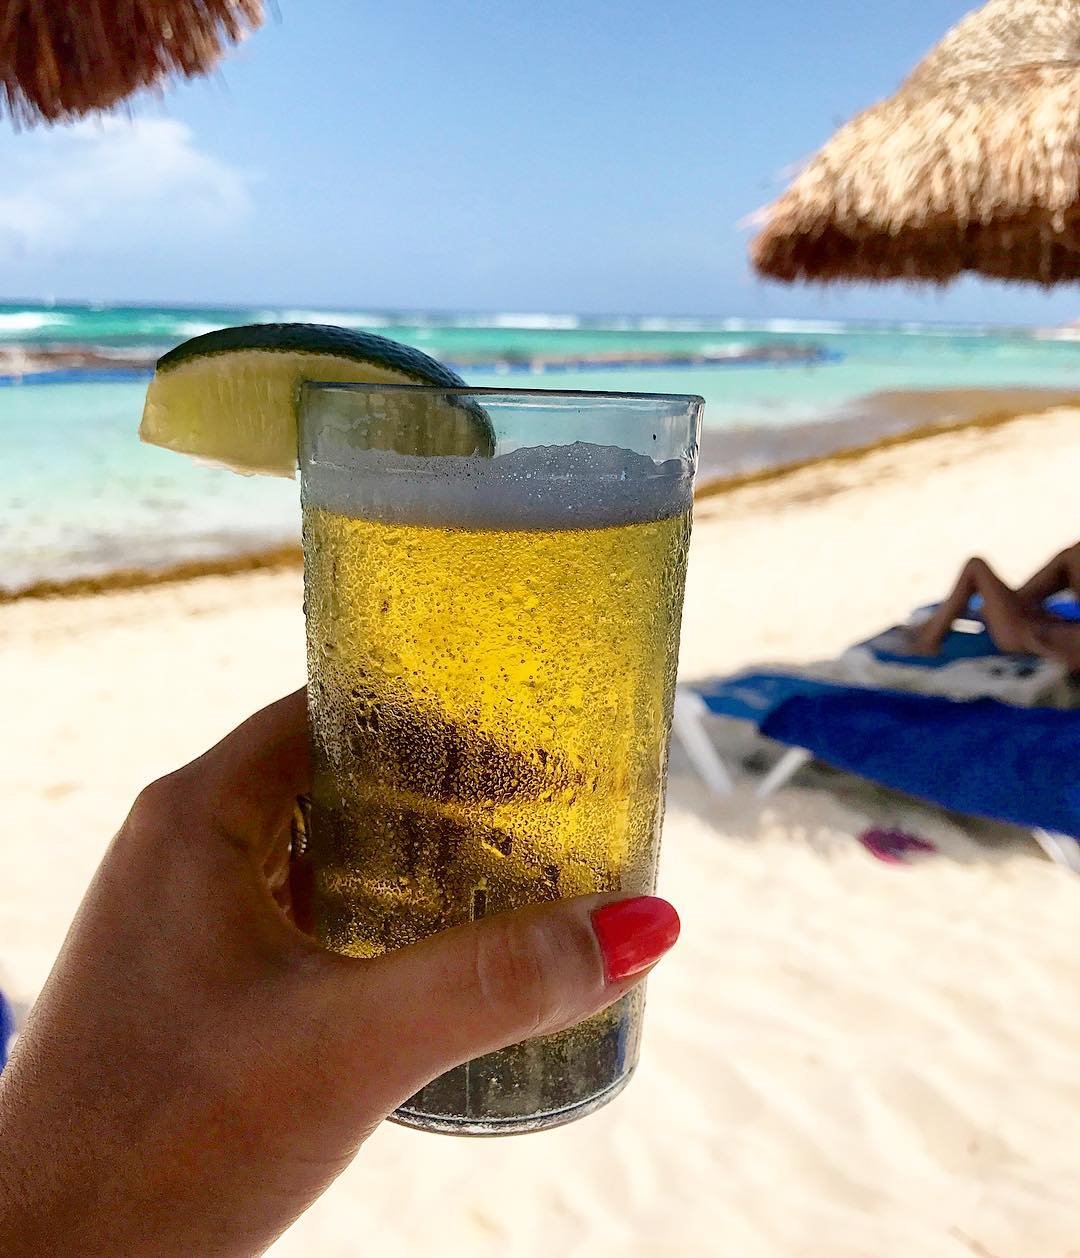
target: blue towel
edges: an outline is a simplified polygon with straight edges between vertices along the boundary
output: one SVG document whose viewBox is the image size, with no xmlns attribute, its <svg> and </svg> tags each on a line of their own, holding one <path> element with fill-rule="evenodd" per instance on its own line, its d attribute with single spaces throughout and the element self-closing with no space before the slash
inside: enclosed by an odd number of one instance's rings
<svg viewBox="0 0 1080 1258">
<path fill-rule="evenodd" d="M 1001 655 L 987 631 L 983 629 L 975 632 L 950 631 L 942 642 L 940 650 L 933 656 L 915 655 L 898 650 L 889 650 L 891 643 L 900 641 L 897 630 L 890 630 L 876 638 L 860 644 L 870 649 L 878 662 L 933 670 L 940 669 L 959 662 L 995 658 Z M 1038 665 L 1038 656 L 1017 654 L 1009 657 L 1017 668 L 1034 670 Z"/>
<path fill-rule="evenodd" d="M 9 1004 L 0 991 L 0 1071 L 6 1063 L 8 1046 L 15 1032 L 14 1016 Z"/>
<path fill-rule="evenodd" d="M 955 811 L 1051 830 L 1080 839 L 1080 712 L 1016 707 L 990 699 L 962 702 L 934 696 L 838 688 L 836 693 L 793 696 L 774 709 L 759 726 L 765 736 L 806 748 L 827 763 Z"/>
<path fill-rule="evenodd" d="M 1044 603 L 1044 609 L 1051 614 L 1061 619 L 1071 621 L 1080 621 L 1080 600 L 1073 594 L 1066 593 L 1053 596 Z"/>
<path fill-rule="evenodd" d="M 835 692 L 838 688 L 836 684 L 785 674 L 755 673 L 700 688 L 699 692 L 710 712 L 714 715 L 750 721 L 760 727 L 763 721 L 783 703 L 794 696 Z"/>
</svg>

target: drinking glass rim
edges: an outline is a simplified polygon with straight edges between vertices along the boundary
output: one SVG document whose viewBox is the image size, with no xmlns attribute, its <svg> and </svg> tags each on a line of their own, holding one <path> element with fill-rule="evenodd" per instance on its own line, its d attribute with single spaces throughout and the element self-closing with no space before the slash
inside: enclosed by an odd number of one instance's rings
<svg viewBox="0 0 1080 1258">
<path fill-rule="evenodd" d="M 378 392 L 424 394 L 450 396 L 519 397 L 541 399 L 594 399 L 665 403 L 681 403 L 704 408 L 705 400 L 702 395 L 624 391 L 523 388 L 488 386 L 473 387 L 418 384 L 347 382 L 307 380 L 302 382 L 302 391 L 341 391 L 367 394 Z"/>
</svg>

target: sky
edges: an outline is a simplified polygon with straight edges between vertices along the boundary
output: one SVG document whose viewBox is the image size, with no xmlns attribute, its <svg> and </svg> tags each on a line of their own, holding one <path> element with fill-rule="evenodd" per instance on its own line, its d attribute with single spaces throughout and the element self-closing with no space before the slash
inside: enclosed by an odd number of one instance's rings
<svg viewBox="0 0 1080 1258">
<path fill-rule="evenodd" d="M 863 0 L 667 0 L 544 0 L 278 0 L 278 14 L 225 61 L 218 75 L 137 103 L 129 115 L 21 132 L 0 119 L 0 298 L 348 308 L 957 320 L 1050 324 L 1077 317 L 1078 295 L 968 280 L 943 291 L 897 287 L 787 288 L 752 277 L 746 258 L 747 216 L 781 192 L 791 174 L 846 118 L 891 91 L 944 31 L 971 7 L 965 0 L 922 0 L 912 5 L 869 5 Z"/>
</svg>

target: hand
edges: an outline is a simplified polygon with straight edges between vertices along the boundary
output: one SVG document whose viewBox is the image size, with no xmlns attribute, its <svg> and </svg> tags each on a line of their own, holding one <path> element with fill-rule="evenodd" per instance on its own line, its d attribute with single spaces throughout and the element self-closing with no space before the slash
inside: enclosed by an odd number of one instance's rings
<svg viewBox="0 0 1080 1258">
<path fill-rule="evenodd" d="M 259 712 L 204 756 L 144 790 L 107 852 L 0 1083 L 0 1252 L 8 1258 L 53 1258 L 57 1254 L 108 1256 L 248 1256 L 260 1253 L 332 1182 L 383 1118 L 436 1074 L 484 1052 L 574 1024 L 619 998 L 676 939 L 679 919 L 664 901 L 586 897 L 491 917 L 375 960 L 359 961 L 325 951 L 294 925 L 289 890 L 289 834 L 295 799 L 309 787 L 305 694 L 301 691 Z"/>
</svg>

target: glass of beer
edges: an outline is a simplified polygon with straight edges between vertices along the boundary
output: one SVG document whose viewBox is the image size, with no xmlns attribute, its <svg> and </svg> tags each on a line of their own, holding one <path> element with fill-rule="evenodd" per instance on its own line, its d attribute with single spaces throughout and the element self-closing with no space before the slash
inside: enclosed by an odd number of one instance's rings
<svg viewBox="0 0 1080 1258">
<path fill-rule="evenodd" d="M 648 894 L 654 891 L 702 400 L 685 396 L 309 383 L 303 390 L 301 445 L 306 617 L 314 781 L 304 843 L 314 873 L 314 929 L 325 946 L 361 958 L 405 946 L 435 932 L 523 905 L 592 893 Z M 443 1074 L 396 1111 L 400 1123 L 462 1135 L 539 1131 L 583 1116 L 611 1099 L 627 1082 L 637 1060 L 644 1000 L 642 986 L 573 1029 L 493 1053 Z"/>
</svg>

